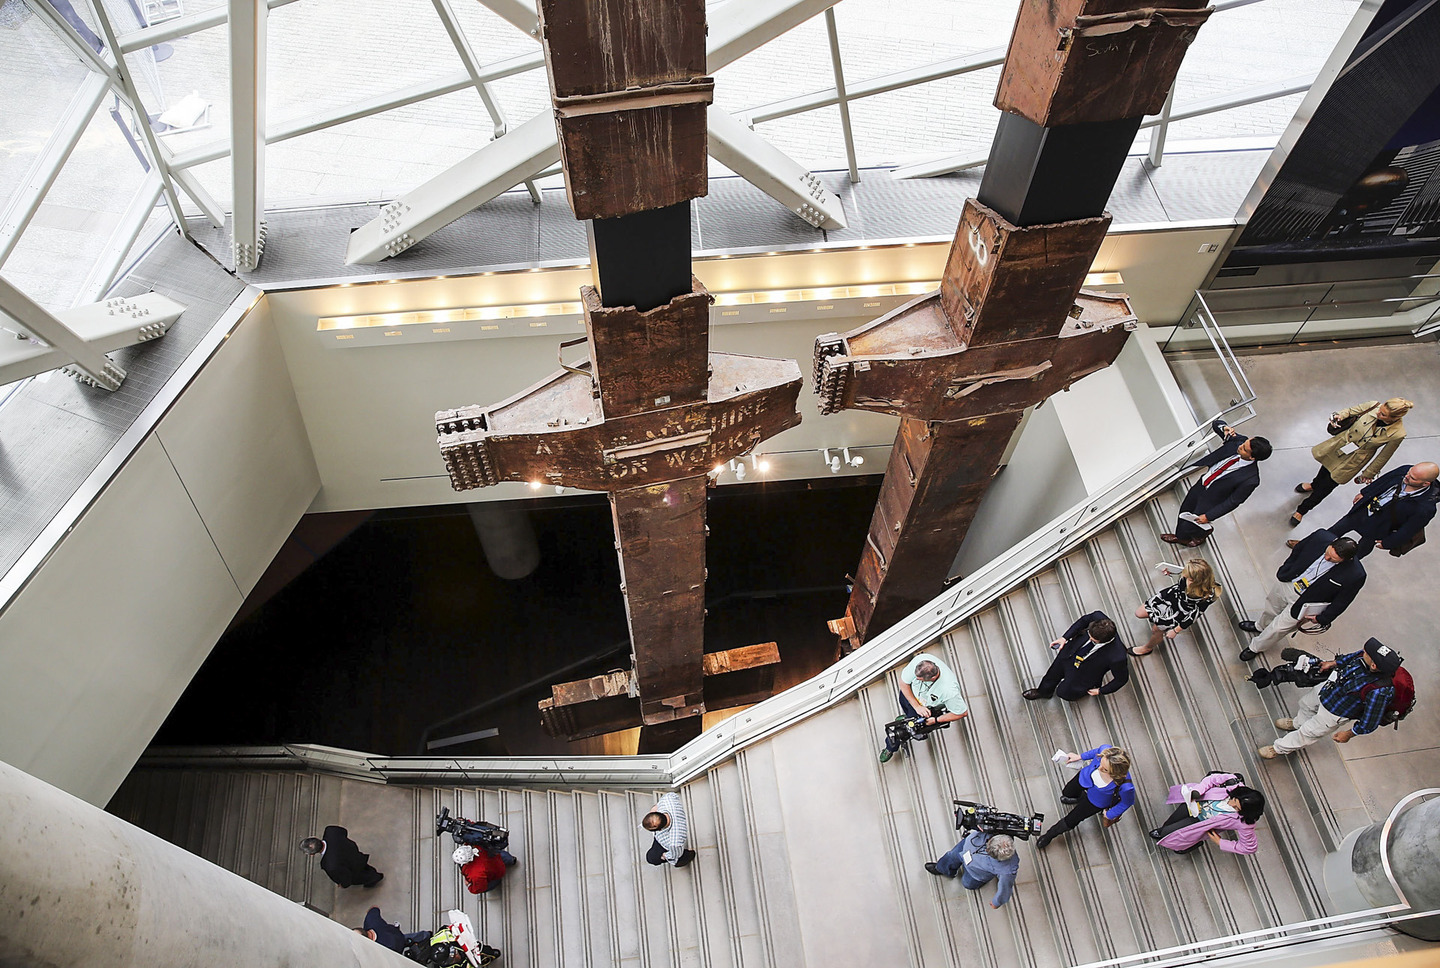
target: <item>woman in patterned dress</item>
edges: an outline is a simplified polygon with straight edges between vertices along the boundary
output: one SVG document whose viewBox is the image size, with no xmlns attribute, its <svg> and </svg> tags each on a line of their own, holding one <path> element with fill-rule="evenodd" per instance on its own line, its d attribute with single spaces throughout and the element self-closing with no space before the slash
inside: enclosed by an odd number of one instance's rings
<svg viewBox="0 0 1440 968">
<path fill-rule="evenodd" d="M 1148 619 L 1151 625 L 1151 636 L 1141 649 L 1126 649 L 1132 657 L 1144 655 L 1154 650 L 1164 638 L 1174 639 L 1181 629 L 1186 629 L 1214 602 L 1220 597 L 1221 590 L 1208 563 L 1199 557 L 1188 561 L 1182 569 L 1180 581 L 1159 591 L 1135 611 L 1136 618 Z"/>
</svg>

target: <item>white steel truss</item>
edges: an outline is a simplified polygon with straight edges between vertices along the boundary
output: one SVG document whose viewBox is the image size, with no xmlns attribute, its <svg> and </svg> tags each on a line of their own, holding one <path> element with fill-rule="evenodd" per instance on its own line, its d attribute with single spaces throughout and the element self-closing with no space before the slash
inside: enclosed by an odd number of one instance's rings
<svg viewBox="0 0 1440 968">
<path fill-rule="evenodd" d="M 236 271 L 250 271 L 257 268 L 263 255 L 266 228 L 264 218 L 264 177 L 267 27 L 268 8 L 264 0 L 229 0 L 229 48 L 230 52 L 232 173 L 233 197 L 232 232 L 232 252 Z"/>
<path fill-rule="evenodd" d="M 1307 91 L 1315 81 L 1316 75 L 1312 74 L 1259 85 L 1236 93 L 1198 100 L 1168 114 L 1146 119 L 1139 126 L 1140 130 L 1166 126 L 1172 123 Z M 893 178 L 902 179 L 938 176 L 984 165 L 988 159 L 988 154 L 962 154 L 958 153 L 897 168 L 892 171 Z"/>
<path fill-rule="evenodd" d="M 59 119 L 44 149 L 38 154 L 8 205 L 0 216 L 0 266 L 8 259 L 59 173 L 79 141 L 109 89 L 109 82 L 104 76 L 92 73 L 84 79 Z"/>
<path fill-rule="evenodd" d="M 549 114 L 541 114 L 384 207 L 379 216 L 352 233 L 347 250 L 346 263 L 374 263 L 402 252 L 447 224 L 525 180 L 534 178 L 559 159 L 558 135 Z M 843 208 L 838 197 L 826 189 L 815 176 L 745 126 L 712 106 L 708 111 L 711 154 L 811 224 L 828 229 L 845 226 Z M 839 0 L 791 0 L 777 5 L 773 0 L 731 0 L 716 10 L 707 40 L 707 69 L 713 72 L 834 5 Z M 723 116 L 721 132 L 717 133 L 716 119 Z"/>
<path fill-rule="evenodd" d="M 62 367 L 87 384 L 112 391 L 120 387 L 126 372 L 105 355 L 110 351 L 163 336 L 185 307 L 160 293 L 111 300 L 52 314 L 0 276 L 0 325 L 22 338 L 0 342 L 0 385 Z"/>
<path fill-rule="evenodd" d="M 162 183 L 158 172 L 152 169 L 147 175 L 112 231 L 100 255 L 94 263 L 73 304 L 77 306 L 97 301 L 106 294 L 119 276 L 126 255 L 134 245 L 160 200 Z"/>
</svg>

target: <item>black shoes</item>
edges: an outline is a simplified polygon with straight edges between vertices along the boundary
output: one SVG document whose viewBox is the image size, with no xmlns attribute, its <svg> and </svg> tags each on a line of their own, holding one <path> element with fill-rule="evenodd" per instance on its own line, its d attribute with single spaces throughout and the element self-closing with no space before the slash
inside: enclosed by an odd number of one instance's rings
<svg viewBox="0 0 1440 968">
<path fill-rule="evenodd" d="M 1241 662 L 1248 662 L 1253 660 L 1257 657 L 1257 653 L 1247 647 L 1240 652 L 1238 657 Z"/>
<path fill-rule="evenodd" d="M 1031 701 L 1041 699 L 1047 699 L 1051 697 L 1043 695 L 1037 688 L 1026 689 L 1022 694 L 1023 698 Z"/>
<path fill-rule="evenodd" d="M 1154 841 L 1158 842 L 1162 837 L 1162 831 L 1158 828 L 1149 830 L 1148 833 L 1149 837 Z"/>
<path fill-rule="evenodd" d="M 1062 804 L 1071 805 L 1078 803 L 1078 798 L 1073 797 L 1061 796 L 1060 801 Z"/>
<path fill-rule="evenodd" d="M 942 876 L 946 876 L 938 867 L 936 863 L 932 862 L 927 862 L 924 867 L 927 872 L 933 875 Z"/>
<path fill-rule="evenodd" d="M 1036 843 L 1037 850 L 1044 850 L 1055 838 L 1055 834 L 1047 831 L 1039 837 Z"/>
<path fill-rule="evenodd" d="M 1244 631 L 1252 635 L 1259 634 L 1261 630 L 1252 620 L 1246 620 L 1239 623 L 1239 628 Z"/>
</svg>

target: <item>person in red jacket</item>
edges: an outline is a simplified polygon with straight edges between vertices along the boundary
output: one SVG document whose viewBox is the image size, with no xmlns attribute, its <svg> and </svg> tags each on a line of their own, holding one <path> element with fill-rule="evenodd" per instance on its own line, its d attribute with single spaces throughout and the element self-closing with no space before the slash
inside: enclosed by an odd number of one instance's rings
<svg viewBox="0 0 1440 968">
<path fill-rule="evenodd" d="M 459 864 L 469 892 L 473 894 L 483 894 L 498 886 L 508 867 L 502 857 L 469 845 L 458 845 L 452 855 L 455 862 Z"/>
</svg>

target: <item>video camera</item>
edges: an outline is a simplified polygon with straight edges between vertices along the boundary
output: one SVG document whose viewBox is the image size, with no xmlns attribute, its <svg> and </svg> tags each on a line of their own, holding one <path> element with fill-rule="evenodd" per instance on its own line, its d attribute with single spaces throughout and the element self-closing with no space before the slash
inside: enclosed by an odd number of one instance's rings
<svg viewBox="0 0 1440 968">
<path fill-rule="evenodd" d="M 916 716 L 902 716 L 891 722 L 885 724 L 885 732 L 888 745 L 897 748 L 915 739 L 926 736 L 933 731 L 950 727 L 950 722 L 927 724 L 926 717 Z M 936 718 L 945 715 L 947 711 L 943 705 L 938 705 L 930 709 L 930 716 Z"/>
<path fill-rule="evenodd" d="M 999 811 L 988 805 L 954 799 L 956 830 L 976 830 L 988 834 L 1004 834 L 1023 840 L 1040 835 L 1045 814 L 1035 813 L 1028 818 L 1017 814 Z"/>
<path fill-rule="evenodd" d="M 483 821 L 474 821 L 451 816 L 448 807 L 444 807 L 436 817 L 436 836 L 449 832 L 456 844 L 462 844 L 480 848 L 491 854 L 496 854 L 508 848 L 508 829 Z"/>
<path fill-rule="evenodd" d="M 1257 669 L 1248 679 L 1260 690 L 1284 681 L 1305 688 L 1317 685 L 1328 677 L 1328 673 L 1319 671 L 1323 660 L 1317 656 L 1294 647 L 1285 647 L 1281 653 L 1281 658 L 1285 664 L 1272 667 Z"/>
</svg>

